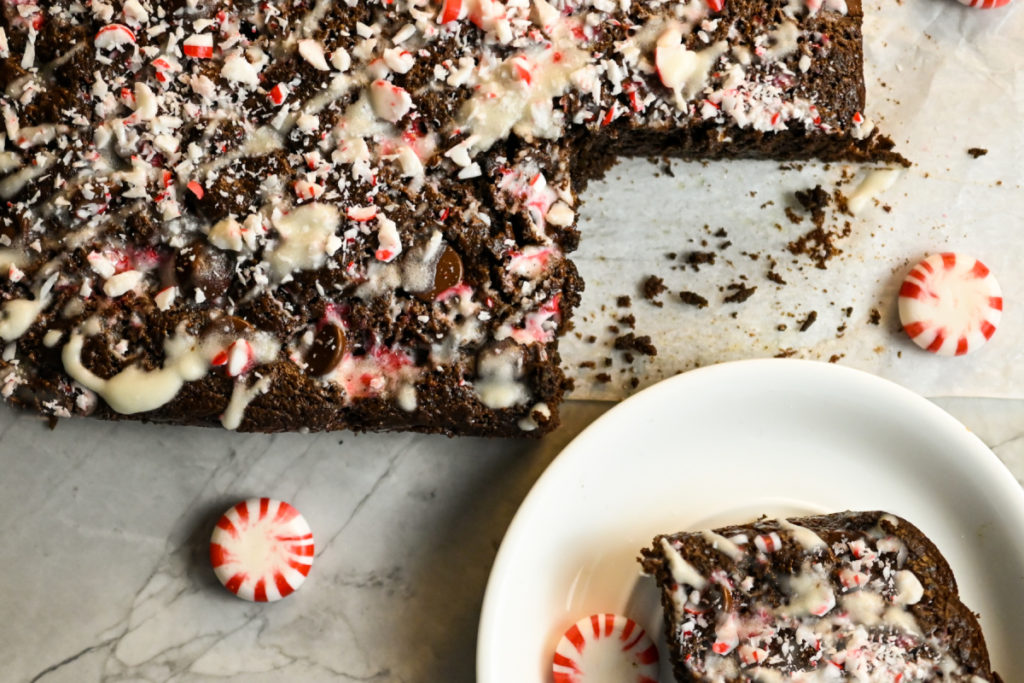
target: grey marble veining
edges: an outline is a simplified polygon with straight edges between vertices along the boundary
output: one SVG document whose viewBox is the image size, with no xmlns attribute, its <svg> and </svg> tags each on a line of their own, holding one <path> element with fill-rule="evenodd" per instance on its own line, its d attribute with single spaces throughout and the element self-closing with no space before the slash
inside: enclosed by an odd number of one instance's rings
<svg viewBox="0 0 1024 683">
<path fill-rule="evenodd" d="M 62 421 L 52 433 L 36 418 L 0 410 L 0 681 L 82 682 L 87 681 L 473 681 L 477 622 L 489 570 L 506 526 L 534 481 L 562 447 L 610 404 L 570 402 L 562 428 L 542 441 L 499 441 L 404 435 L 239 435 L 222 431 L 82 421 Z M 207 560 L 208 536 L 217 517 L 235 501 L 262 494 L 289 500 L 304 513 L 316 533 L 317 555 L 309 580 L 297 594 L 268 606 L 237 600 L 218 585 Z M 1024 482 L 1024 402 L 977 399 L 936 400 L 978 434 Z"/>
</svg>

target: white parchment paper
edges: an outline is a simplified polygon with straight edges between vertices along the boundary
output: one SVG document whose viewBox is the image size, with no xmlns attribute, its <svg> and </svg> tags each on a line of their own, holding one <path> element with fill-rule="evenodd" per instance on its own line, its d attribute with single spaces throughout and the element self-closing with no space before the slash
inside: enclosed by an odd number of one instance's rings
<svg viewBox="0 0 1024 683">
<path fill-rule="evenodd" d="M 587 285 L 574 329 L 562 343 L 563 363 L 577 383 L 572 398 L 617 400 L 662 378 L 699 366 L 736 359 L 785 355 L 837 362 L 876 373 L 929 396 L 1024 397 L 1024 319 L 1020 313 L 1024 299 L 1024 188 L 1024 0 L 1000 10 L 976 11 L 949 0 L 869 1 L 865 3 L 867 112 L 915 165 L 851 222 L 852 234 L 836 242 L 844 252 L 821 270 L 808 257 L 790 255 L 785 245 L 811 228 L 809 221 L 794 225 L 783 213 L 786 206 L 797 207 L 793 192 L 822 184 L 827 190 L 851 175 L 843 191 L 848 195 L 870 168 L 817 164 L 786 170 L 772 162 L 672 163 L 672 174 L 645 160 L 624 160 L 584 194 L 581 249 L 573 256 Z M 990 267 L 1002 286 L 1006 310 L 995 337 L 982 349 L 962 358 L 941 358 L 917 349 L 900 330 L 896 304 L 897 288 L 912 264 L 930 252 L 957 250 L 979 258 Z M 611 348 L 617 318 L 630 314 L 636 318 L 636 334 L 651 336 L 659 354 L 629 362 Z M 660 308 L 639 297 L 639 283 L 651 273 L 663 278 L 667 288 Z M 715 250 L 716 263 L 696 271 L 665 254 Z M 758 288 L 747 301 L 737 304 L 723 303 L 730 282 Z M 707 309 L 684 305 L 677 294 L 686 289 L 710 300 Z M 770 259 L 786 286 L 766 279 Z M 617 308 L 616 297 L 627 293 L 633 298 L 631 308 Z M 798 329 L 812 310 L 818 317 L 805 332 Z M 989 150 L 977 160 L 967 153 L 969 147 Z M 873 308 L 882 315 L 878 325 L 869 322 Z M 726 238 L 712 236 L 723 227 Z M 595 379 L 605 371 L 611 381 Z"/>
</svg>

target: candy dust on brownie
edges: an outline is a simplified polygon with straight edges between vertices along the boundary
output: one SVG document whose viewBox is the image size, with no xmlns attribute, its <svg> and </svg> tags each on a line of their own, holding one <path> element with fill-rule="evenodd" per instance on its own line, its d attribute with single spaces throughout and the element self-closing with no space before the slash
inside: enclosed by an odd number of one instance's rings
<svg viewBox="0 0 1024 683">
<path fill-rule="evenodd" d="M 569 382 L 558 367 L 557 342 L 579 300 L 582 283 L 566 255 L 576 247 L 577 192 L 618 153 L 899 160 L 863 114 L 859 1 L 686 3 L 517 0 L 244 3 L 134 0 L 82 3 L 4 0 L 0 39 L 3 133 L 0 161 L 2 308 L 2 396 L 50 415 L 95 414 L 255 430 L 396 429 L 485 434 L 541 434 L 557 425 L 557 406 Z"/>
</svg>

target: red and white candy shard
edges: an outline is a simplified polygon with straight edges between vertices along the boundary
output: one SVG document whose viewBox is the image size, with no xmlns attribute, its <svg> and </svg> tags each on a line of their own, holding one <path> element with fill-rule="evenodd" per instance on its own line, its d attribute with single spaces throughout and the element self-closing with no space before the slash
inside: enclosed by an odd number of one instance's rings
<svg viewBox="0 0 1024 683">
<path fill-rule="evenodd" d="M 899 293 L 899 315 L 905 331 L 918 346 L 934 353 L 945 356 L 963 355 L 979 348 L 994 334 L 1001 317 L 1003 302 L 998 284 L 988 268 L 976 259 L 958 253 L 942 253 L 929 256 L 914 267 L 903 283 Z"/>
<path fill-rule="evenodd" d="M 646 632 L 631 619 L 616 614 L 596 614 L 580 620 L 570 627 L 559 641 L 553 660 L 554 683 L 656 683 L 658 678 L 658 653 L 656 647 Z"/>
<path fill-rule="evenodd" d="M 1011 0 L 960 0 L 961 3 L 970 7 L 981 9 L 991 9 L 1001 7 L 1009 4 Z"/>
<path fill-rule="evenodd" d="M 278 600 L 297 590 L 305 580 L 312 565 L 315 548 L 313 534 L 304 517 L 289 503 L 263 497 L 243 501 L 230 508 L 218 521 L 211 538 L 210 555 L 215 574 L 225 587 L 240 598 L 257 602 L 269 602 Z"/>
</svg>

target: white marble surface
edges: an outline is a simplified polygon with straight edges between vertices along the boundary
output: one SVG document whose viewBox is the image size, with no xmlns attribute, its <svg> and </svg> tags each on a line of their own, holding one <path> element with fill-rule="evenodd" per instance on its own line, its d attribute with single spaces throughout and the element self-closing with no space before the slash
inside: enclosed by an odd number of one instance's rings
<svg viewBox="0 0 1024 683">
<path fill-rule="evenodd" d="M 564 445 L 611 404 L 572 402 L 566 406 L 566 426 L 539 443 L 399 435 L 322 435 L 244 436 L 221 431 L 65 420 L 51 433 L 37 418 L 0 411 L 0 681 L 86 682 L 91 681 L 473 681 L 475 634 L 488 571 L 508 522 L 533 482 Z M 266 494 L 291 501 L 308 517 L 317 537 L 316 563 L 301 591 L 279 603 L 260 606 L 235 599 L 217 584 L 206 555 L 210 531 L 219 514 L 238 499 Z M 1024 480 L 1024 401 L 949 399 L 936 401 L 967 424 Z"/>
</svg>

